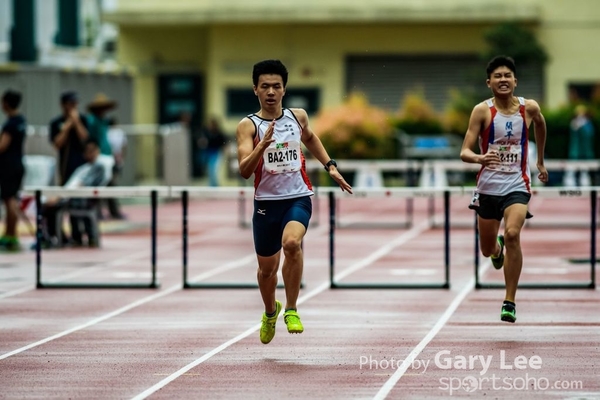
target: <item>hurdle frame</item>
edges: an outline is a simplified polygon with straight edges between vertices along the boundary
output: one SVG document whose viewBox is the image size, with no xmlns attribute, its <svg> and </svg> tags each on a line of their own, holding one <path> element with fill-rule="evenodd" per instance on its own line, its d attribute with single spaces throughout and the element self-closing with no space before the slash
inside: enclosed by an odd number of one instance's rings
<svg viewBox="0 0 600 400">
<path fill-rule="evenodd" d="M 151 202 L 151 279 L 149 283 L 125 282 L 47 282 L 42 281 L 42 259 L 41 255 L 42 251 L 41 244 L 43 237 L 42 227 L 43 223 L 42 208 L 42 192 L 54 191 L 58 194 L 64 195 L 70 192 L 76 192 L 78 197 L 82 197 L 82 191 L 85 196 L 83 197 L 93 198 L 114 196 L 122 192 L 122 188 L 103 188 L 90 187 L 75 189 L 44 187 L 40 188 L 26 189 L 26 191 L 33 191 L 35 196 L 36 212 L 36 240 L 35 244 L 36 274 L 36 289 L 156 289 L 160 287 L 157 277 L 157 259 L 156 255 L 157 239 L 157 214 L 158 192 L 158 188 L 141 188 L 141 190 L 149 190 Z M 101 195 L 100 190 L 106 195 Z M 62 229 L 59 225 L 58 229 Z"/>
<path fill-rule="evenodd" d="M 599 187 L 591 187 L 589 188 L 575 188 L 575 193 L 589 191 L 590 199 L 591 218 L 590 223 L 590 282 L 536 283 L 518 283 L 518 289 L 596 289 L 596 274 L 595 270 L 596 262 L 596 237 L 597 223 L 598 197 L 597 195 Z M 475 274 L 475 289 L 506 289 L 506 284 L 481 282 L 479 274 L 479 233 L 477 221 L 477 215 L 474 211 L 475 217 L 475 256 L 474 260 Z M 556 188 L 562 190 L 565 188 Z M 567 194 L 570 191 L 566 190 Z"/>
<path fill-rule="evenodd" d="M 575 160 L 547 159 L 544 164 L 548 171 L 563 171 L 572 170 L 580 172 L 586 172 L 592 175 L 592 180 L 597 180 L 600 175 L 600 160 Z M 475 174 L 481 169 L 481 165 L 477 164 L 466 163 L 459 160 L 440 160 L 430 160 L 431 168 L 438 168 L 446 175 L 448 171 L 467 172 Z M 580 223 L 568 223 L 561 222 L 559 226 L 557 223 L 532 220 L 527 220 L 525 226 L 530 229 L 544 229 L 560 227 L 573 228 L 588 227 Z M 428 207 L 428 214 L 433 227 L 441 227 L 441 224 L 435 220 L 435 198 L 430 198 Z M 545 191 L 548 187 L 532 185 L 531 189 L 534 195 L 538 191 Z M 590 190 L 591 187 L 560 187 L 566 190 Z M 471 223 L 461 224 L 454 223 L 454 227 L 469 228 Z M 530 164 L 533 179 L 534 165 Z M 471 191 L 475 190 L 474 186 Z"/>
<path fill-rule="evenodd" d="M 366 171 L 389 172 L 405 172 L 407 179 L 407 186 L 414 187 L 417 185 L 417 176 L 421 168 L 421 162 L 417 160 L 398 160 L 394 159 L 386 160 L 366 160 L 338 159 L 337 162 L 342 175 L 346 172 L 351 171 L 358 173 Z M 336 226 L 341 229 L 345 228 L 362 229 L 386 229 L 411 228 L 413 224 L 413 198 L 406 197 L 406 216 L 404 221 L 394 222 L 355 222 L 345 223 L 339 219 Z M 246 220 L 246 198 L 240 198 L 238 205 L 238 222 L 241 228 L 249 228 L 252 224 Z M 316 203 L 314 208 L 316 215 L 315 222 L 310 224 L 313 226 L 319 226 L 321 222 L 319 209 L 320 205 L 319 196 L 321 189 L 329 187 L 321 184 L 313 187 L 315 194 Z M 318 160 L 312 159 L 307 159 L 305 164 L 307 172 L 315 174 L 323 173 L 323 166 Z M 238 164 L 237 160 L 232 160 L 229 167 L 237 174 L 238 172 Z M 246 180 L 240 179 L 240 186 L 246 187 Z M 365 189 L 356 186 L 355 189 Z"/>
<path fill-rule="evenodd" d="M 172 188 L 172 193 L 180 192 L 181 196 L 182 220 L 182 273 L 183 289 L 259 289 L 258 283 L 254 282 L 191 282 L 189 278 L 189 264 L 188 260 L 189 236 L 189 188 L 185 187 Z M 253 193 L 247 188 L 234 188 L 232 193 L 238 193 L 239 197 L 245 198 L 248 193 Z M 218 191 L 230 194 L 231 190 L 227 188 L 222 188 Z M 277 285 L 278 290 L 286 288 L 280 281 Z M 305 289 L 304 281 L 301 281 L 300 289 Z M 196 190 L 202 191 L 201 188 Z"/>
<path fill-rule="evenodd" d="M 445 218 L 444 231 L 444 282 L 438 283 L 381 283 L 377 282 L 367 283 L 347 283 L 335 281 L 335 246 L 336 214 L 336 199 L 334 190 L 329 190 L 329 268 L 330 288 L 333 289 L 450 289 L 450 194 L 451 190 L 421 189 L 407 189 L 410 193 L 419 193 L 426 196 L 435 196 L 436 193 L 443 192 L 444 202 L 444 214 Z M 379 190 L 384 193 L 384 196 L 390 196 L 394 192 L 408 191 L 403 188 L 388 189 Z M 360 196 L 360 192 L 355 191 L 355 194 Z"/>
</svg>

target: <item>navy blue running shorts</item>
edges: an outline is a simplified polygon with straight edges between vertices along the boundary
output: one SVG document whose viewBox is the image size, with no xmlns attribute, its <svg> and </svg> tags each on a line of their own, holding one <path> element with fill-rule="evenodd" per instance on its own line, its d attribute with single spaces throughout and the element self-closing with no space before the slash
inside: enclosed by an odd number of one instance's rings
<svg viewBox="0 0 600 400">
<path fill-rule="evenodd" d="M 259 256 L 268 257 L 277 253 L 281 248 L 283 231 L 288 222 L 293 221 L 301 222 L 307 230 L 312 213 L 312 202 L 309 195 L 297 198 L 280 200 L 254 200 L 254 211 L 252 221 L 255 250 Z"/>
</svg>

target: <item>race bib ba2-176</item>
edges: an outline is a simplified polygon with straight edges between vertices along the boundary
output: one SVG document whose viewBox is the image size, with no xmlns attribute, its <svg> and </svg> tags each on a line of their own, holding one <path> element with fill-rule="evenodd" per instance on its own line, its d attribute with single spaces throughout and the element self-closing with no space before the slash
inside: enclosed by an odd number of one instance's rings
<svg viewBox="0 0 600 400">
<path fill-rule="evenodd" d="M 268 172 L 272 174 L 278 174 L 288 172 L 294 172 L 300 170 L 301 166 L 301 156 L 300 143 L 296 141 L 289 141 L 291 142 L 273 143 L 268 147 L 263 156 L 265 167 Z"/>
</svg>

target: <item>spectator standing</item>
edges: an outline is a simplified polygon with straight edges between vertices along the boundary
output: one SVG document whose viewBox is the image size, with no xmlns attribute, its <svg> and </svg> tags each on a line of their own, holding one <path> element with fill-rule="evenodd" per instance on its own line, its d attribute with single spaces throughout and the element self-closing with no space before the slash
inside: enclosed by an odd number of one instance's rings
<svg viewBox="0 0 600 400">
<path fill-rule="evenodd" d="M 212 118 L 204 130 L 200 140 L 201 148 L 204 148 L 206 159 L 206 168 L 208 172 L 209 181 L 209 185 L 215 187 L 220 185 L 219 180 L 219 173 L 223 150 L 227 142 L 227 137 L 222 130 L 218 121 L 216 118 Z"/>
<path fill-rule="evenodd" d="M 98 143 L 100 147 L 101 154 L 106 155 L 112 155 L 112 150 L 108 140 L 109 120 L 106 116 L 106 112 L 113 110 L 117 105 L 116 101 L 112 100 L 102 93 L 98 93 L 91 102 L 87 106 L 89 112 L 87 115 L 88 129 L 90 137 Z"/>
<path fill-rule="evenodd" d="M 20 93 L 9 89 L 3 94 L 1 102 L 3 111 L 6 115 L 7 119 L 0 132 L 0 195 L 6 211 L 4 235 L 0 239 L 0 250 L 15 251 L 20 250 L 17 227 L 18 217 L 18 204 L 17 195 L 20 190 L 25 171 L 23 163 L 23 148 L 26 137 L 26 121 L 19 109 L 22 97 Z"/>
<path fill-rule="evenodd" d="M 50 140 L 59 153 L 59 174 L 60 184 L 63 185 L 77 168 L 85 163 L 83 152 L 83 144 L 88 138 L 87 120 L 78 112 L 78 95 L 74 92 L 70 91 L 62 94 L 60 100 L 62 110 L 62 114 L 54 119 L 50 123 Z"/>
<path fill-rule="evenodd" d="M 594 160 L 594 140 L 595 130 L 587 109 L 586 105 L 578 105 L 575 109 L 575 116 L 570 122 L 569 153 L 568 155 L 570 160 Z M 565 174 L 565 186 L 577 186 L 576 174 L 574 169 L 569 168 Z M 580 171 L 579 176 L 579 185 L 584 186 L 590 186 L 591 180 L 588 171 Z"/>
</svg>

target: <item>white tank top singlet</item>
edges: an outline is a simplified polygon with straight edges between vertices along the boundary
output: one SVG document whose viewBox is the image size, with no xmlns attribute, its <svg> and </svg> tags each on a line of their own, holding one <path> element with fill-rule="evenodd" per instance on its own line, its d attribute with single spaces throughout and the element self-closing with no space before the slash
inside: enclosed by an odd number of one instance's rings
<svg viewBox="0 0 600 400">
<path fill-rule="evenodd" d="M 291 110 L 284 108 L 282 116 L 276 119 L 273 136 L 275 140 L 265 151 L 254 173 L 255 177 L 254 182 L 256 200 L 281 200 L 313 195 L 312 185 L 306 172 L 305 158 L 301 150 L 301 142 L 302 128 L 299 122 Z M 247 115 L 255 126 L 254 144 L 257 145 L 263 137 L 271 121 L 261 118 L 255 114 Z"/>
<path fill-rule="evenodd" d="M 530 180 L 531 182 L 528 158 L 528 128 L 526 122 L 524 98 L 518 97 L 520 106 L 518 111 L 512 115 L 505 115 L 498 112 L 491 98 L 486 101 L 492 116 L 490 125 L 482 132 L 479 138 L 479 145 L 481 154 L 485 154 L 490 150 L 494 150 L 499 153 L 501 161 L 499 165 L 492 168 L 483 166 L 477 175 L 477 193 L 500 196 L 515 192 L 522 192 L 531 193 Z"/>
</svg>

